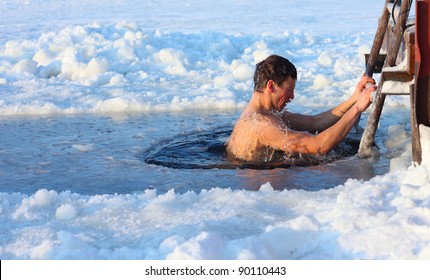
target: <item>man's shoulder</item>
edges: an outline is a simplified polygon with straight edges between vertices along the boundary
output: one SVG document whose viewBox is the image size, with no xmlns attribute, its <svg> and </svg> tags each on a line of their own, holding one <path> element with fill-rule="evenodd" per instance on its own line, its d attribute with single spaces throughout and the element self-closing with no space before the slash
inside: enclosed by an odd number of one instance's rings
<svg viewBox="0 0 430 280">
<path fill-rule="evenodd" d="M 252 122 L 260 123 L 271 122 L 276 121 L 276 118 L 273 116 L 269 114 L 265 114 L 257 112 L 252 112 L 242 116 L 241 119 L 242 121 L 247 122 L 254 123 Z"/>
<path fill-rule="evenodd" d="M 259 131 L 266 130 L 267 128 L 279 130 L 283 130 L 287 129 L 287 125 L 286 124 L 280 116 L 276 114 L 266 114 L 254 113 L 256 114 L 245 116 L 244 115 L 242 119 L 241 117 L 241 126 L 240 124 L 241 129 L 248 129 L 250 128 L 255 129 Z"/>
</svg>

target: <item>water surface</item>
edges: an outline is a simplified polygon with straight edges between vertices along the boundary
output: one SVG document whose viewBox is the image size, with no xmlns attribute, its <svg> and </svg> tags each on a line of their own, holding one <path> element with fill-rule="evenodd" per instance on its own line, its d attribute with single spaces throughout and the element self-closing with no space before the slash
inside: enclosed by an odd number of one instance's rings
<svg viewBox="0 0 430 280">
<path fill-rule="evenodd" d="M 211 154 L 219 158 L 223 156 L 221 141 L 228 137 L 228 131 L 233 125 L 240 112 L 214 112 L 204 113 L 191 113 L 145 114 L 105 116 L 99 115 L 69 115 L 0 119 L 0 134 L 2 141 L 0 147 L 0 192 L 18 192 L 30 194 L 42 188 L 64 191 L 68 190 L 82 194 L 127 193 L 141 192 L 149 188 L 154 188 L 161 193 L 174 188 L 176 192 L 197 191 L 218 187 L 224 188 L 257 190 L 262 184 L 269 182 L 276 189 L 294 189 L 317 190 L 333 187 L 343 183 L 349 178 L 362 179 L 366 180 L 388 171 L 389 161 L 383 157 L 372 159 L 359 159 L 354 156 L 343 157 L 335 161 L 329 161 L 318 165 L 302 166 L 290 165 L 260 168 L 230 162 L 228 166 L 202 166 L 208 163 L 195 161 L 197 165 L 190 168 L 146 163 L 145 158 L 149 152 L 154 152 L 170 143 L 176 143 L 182 139 L 188 141 L 197 139 L 203 135 L 219 135 L 212 143 Z M 193 149 L 203 149 L 197 145 Z"/>
</svg>

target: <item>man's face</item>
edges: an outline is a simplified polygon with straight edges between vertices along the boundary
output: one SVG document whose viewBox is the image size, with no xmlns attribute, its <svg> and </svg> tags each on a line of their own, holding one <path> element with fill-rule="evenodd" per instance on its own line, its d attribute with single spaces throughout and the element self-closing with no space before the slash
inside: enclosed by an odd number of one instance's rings
<svg viewBox="0 0 430 280">
<path fill-rule="evenodd" d="M 285 108 L 286 104 L 290 102 L 294 97 L 294 92 L 296 81 L 296 80 L 290 77 L 289 77 L 280 85 L 279 86 L 275 84 L 274 89 L 275 89 L 274 94 L 274 105 L 276 110 L 281 111 Z"/>
</svg>

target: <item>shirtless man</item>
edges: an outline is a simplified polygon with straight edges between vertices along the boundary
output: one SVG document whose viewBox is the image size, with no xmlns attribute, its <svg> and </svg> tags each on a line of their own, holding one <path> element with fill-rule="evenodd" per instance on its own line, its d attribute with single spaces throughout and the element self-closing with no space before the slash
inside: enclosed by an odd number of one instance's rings
<svg viewBox="0 0 430 280">
<path fill-rule="evenodd" d="M 275 151 L 282 151 L 286 154 L 314 154 L 323 155 L 327 153 L 344 139 L 358 120 L 361 113 L 367 109 L 371 103 L 370 94 L 376 90 L 375 81 L 371 78 L 363 76 L 357 86 L 353 95 L 335 108 L 316 115 L 307 115 L 292 113 L 282 109 L 294 98 L 294 91 L 297 78 L 297 72 L 295 66 L 287 59 L 276 55 L 272 55 L 257 64 L 254 76 L 254 91 L 251 99 L 235 126 L 227 144 L 227 151 L 236 158 L 248 161 L 260 162 L 269 160 Z M 370 82 L 372 86 L 365 86 Z"/>
</svg>

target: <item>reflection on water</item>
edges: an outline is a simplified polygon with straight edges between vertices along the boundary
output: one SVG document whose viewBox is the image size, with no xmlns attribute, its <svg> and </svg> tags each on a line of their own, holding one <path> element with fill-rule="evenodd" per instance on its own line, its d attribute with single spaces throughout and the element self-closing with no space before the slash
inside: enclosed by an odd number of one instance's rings
<svg viewBox="0 0 430 280">
<path fill-rule="evenodd" d="M 367 180 L 377 175 L 381 169 L 377 169 L 377 166 L 381 166 L 382 162 L 380 159 L 361 159 L 354 156 L 346 159 L 341 159 L 331 163 L 306 167 L 298 166 L 292 166 L 287 169 L 260 170 L 244 169 L 237 173 L 242 179 L 243 183 L 242 187 L 247 189 L 256 190 L 264 183 L 269 182 L 273 188 L 278 190 L 287 189 L 302 189 L 311 191 L 315 191 L 334 187 L 345 182 L 350 178 Z"/>
<path fill-rule="evenodd" d="M 258 190 L 262 184 L 269 182 L 276 189 L 297 189 L 316 190 L 330 188 L 343 183 L 349 178 L 361 179 L 365 180 L 388 171 L 389 161 L 384 157 L 377 159 L 359 159 L 353 156 L 342 157 L 336 160 L 326 160 L 323 164 L 307 166 L 284 163 L 269 163 L 265 166 L 248 166 L 244 163 L 232 161 L 226 158 L 224 143 L 228 136 L 233 123 L 237 118 L 234 112 L 220 113 L 194 113 L 190 114 L 145 114 L 113 116 L 92 115 L 56 116 L 29 118 L 0 118 L 0 192 L 18 192 L 31 194 L 42 188 L 53 189 L 60 192 L 68 190 L 83 194 L 126 193 L 142 192 L 146 189 L 156 189 L 160 194 L 172 189 L 178 192 L 196 191 L 218 187 L 222 188 Z M 175 154 L 163 156 L 174 164 L 186 164 L 189 168 L 178 168 L 146 163 L 144 155 L 151 155 L 155 159 L 158 152 L 173 143 L 175 148 L 194 156 L 174 160 Z M 184 147 L 184 139 L 188 141 L 197 141 L 194 146 L 186 142 Z M 204 137 L 207 139 L 200 142 L 196 140 Z M 212 161 L 213 166 L 207 165 Z"/>
</svg>

